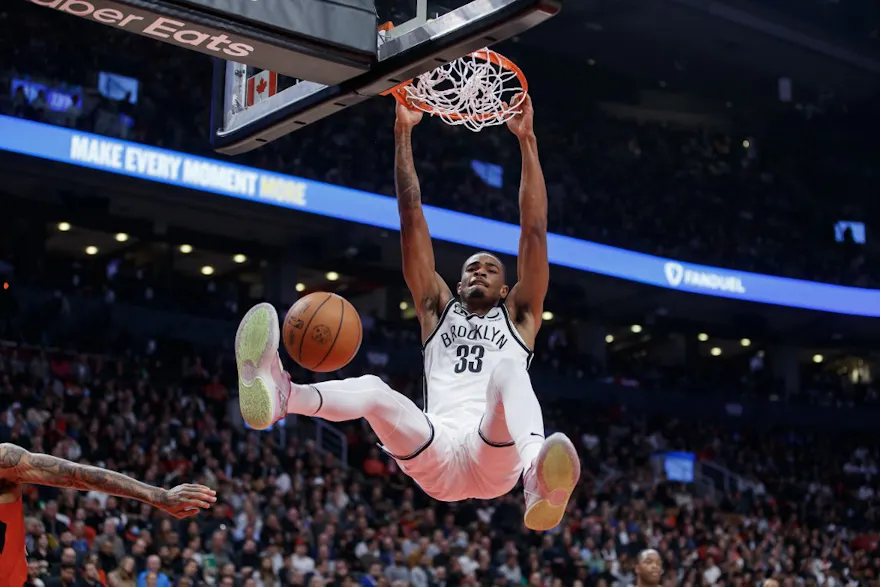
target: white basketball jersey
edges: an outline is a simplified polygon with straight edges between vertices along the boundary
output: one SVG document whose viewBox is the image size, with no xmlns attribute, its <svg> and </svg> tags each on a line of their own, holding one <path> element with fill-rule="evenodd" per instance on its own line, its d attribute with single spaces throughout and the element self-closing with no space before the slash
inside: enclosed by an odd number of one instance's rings
<svg viewBox="0 0 880 587">
<path fill-rule="evenodd" d="M 515 329 L 504 304 L 494 308 L 484 316 L 472 315 L 458 300 L 452 299 L 444 309 L 436 328 L 423 345 L 425 411 L 435 415 L 454 416 L 456 420 L 481 419 L 485 409 L 488 384 L 494 368 L 504 359 L 511 359 L 522 363 L 528 369 L 532 356 L 532 352 Z"/>
</svg>

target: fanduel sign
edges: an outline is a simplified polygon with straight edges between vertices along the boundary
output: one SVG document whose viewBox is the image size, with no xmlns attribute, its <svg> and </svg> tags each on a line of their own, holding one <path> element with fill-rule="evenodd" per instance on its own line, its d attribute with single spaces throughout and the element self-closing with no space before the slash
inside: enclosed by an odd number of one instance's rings
<svg viewBox="0 0 880 587">
<path fill-rule="evenodd" d="M 689 269 L 677 262 L 666 262 L 664 268 L 667 283 L 671 286 L 677 288 L 683 285 L 693 288 L 714 290 L 741 294 L 745 294 L 747 291 L 742 282 L 741 278 L 734 276 L 726 276 L 722 274 Z"/>
</svg>

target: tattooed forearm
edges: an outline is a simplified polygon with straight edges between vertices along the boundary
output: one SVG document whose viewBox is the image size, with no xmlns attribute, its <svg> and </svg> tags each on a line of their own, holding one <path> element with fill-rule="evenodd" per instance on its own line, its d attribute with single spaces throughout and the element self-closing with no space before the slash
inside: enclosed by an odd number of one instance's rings
<svg viewBox="0 0 880 587">
<path fill-rule="evenodd" d="M 142 483 L 122 474 L 91 466 L 82 465 L 49 455 L 30 453 L 19 447 L 4 443 L 0 449 L 0 469 L 7 469 L 5 477 L 16 482 L 46 485 L 84 490 L 93 490 L 117 496 L 130 498 L 155 505 L 161 504 L 166 492 L 162 489 Z"/>
<path fill-rule="evenodd" d="M 410 131 L 396 131 L 395 138 L 395 184 L 398 203 L 400 211 L 419 208 L 421 204 L 421 194 L 419 182 L 413 159 L 411 136 Z"/>
<path fill-rule="evenodd" d="M 8 443 L 0 444 L 0 469 L 6 477 L 6 470 L 10 470 L 18 466 L 22 458 L 26 453 L 27 451 L 16 445 Z"/>
</svg>

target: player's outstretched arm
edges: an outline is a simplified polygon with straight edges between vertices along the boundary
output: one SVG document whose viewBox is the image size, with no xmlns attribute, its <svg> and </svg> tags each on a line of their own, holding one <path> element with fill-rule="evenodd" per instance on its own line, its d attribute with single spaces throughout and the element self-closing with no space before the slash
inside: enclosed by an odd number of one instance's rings
<svg viewBox="0 0 880 587">
<path fill-rule="evenodd" d="M 451 297 L 448 287 L 436 271 L 434 253 L 429 231 L 422 207 L 420 186 L 413 159 L 411 133 L 422 117 L 422 113 L 398 104 L 394 131 L 395 139 L 395 186 L 401 225 L 401 242 L 404 278 L 413 297 L 424 330 L 433 330 L 432 315 L 435 319 Z"/>
<path fill-rule="evenodd" d="M 533 111 L 531 98 L 526 96 L 521 106 L 522 112 L 507 123 L 510 130 L 519 140 L 522 157 L 522 167 L 519 200 L 521 229 L 517 265 L 518 281 L 507 298 L 520 321 L 525 317 L 533 326 L 533 337 L 540 327 L 543 306 L 549 284 L 549 265 L 547 245 L 547 191 L 538 153 L 537 143 L 533 126 Z"/>
<path fill-rule="evenodd" d="M 201 485 L 185 484 L 168 490 L 148 485 L 122 474 L 92 466 L 83 465 L 45 454 L 31 453 L 15 444 L 3 443 L 0 447 L 0 478 L 9 482 L 21 484 L 34 484 L 101 492 L 116 496 L 134 499 L 149 504 L 165 511 L 179 519 L 195 515 L 202 509 L 207 509 L 216 501 L 215 492 L 209 488 Z"/>
</svg>

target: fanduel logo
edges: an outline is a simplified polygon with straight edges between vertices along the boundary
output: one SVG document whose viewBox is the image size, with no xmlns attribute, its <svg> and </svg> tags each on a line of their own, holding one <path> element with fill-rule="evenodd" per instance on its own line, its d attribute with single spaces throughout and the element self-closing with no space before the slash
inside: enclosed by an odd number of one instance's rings
<svg viewBox="0 0 880 587">
<path fill-rule="evenodd" d="M 209 53 L 234 57 L 246 57 L 255 51 L 253 46 L 207 28 L 190 25 L 182 21 L 155 15 L 141 10 L 133 10 L 123 4 L 109 0 L 28 0 L 34 4 L 115 27 L 187 48 Z"/>
<path fill-rule="evenodd" d="M 708 272 L 686 269 L 682 264 L 674 262 L 667 262 L 664 266 L 665 277 L 669 285 L 673 287 L 678 287 L 683 284 L 692 287 L 743 294 L 747 292 L 740 278 Z"/>
</svg>

